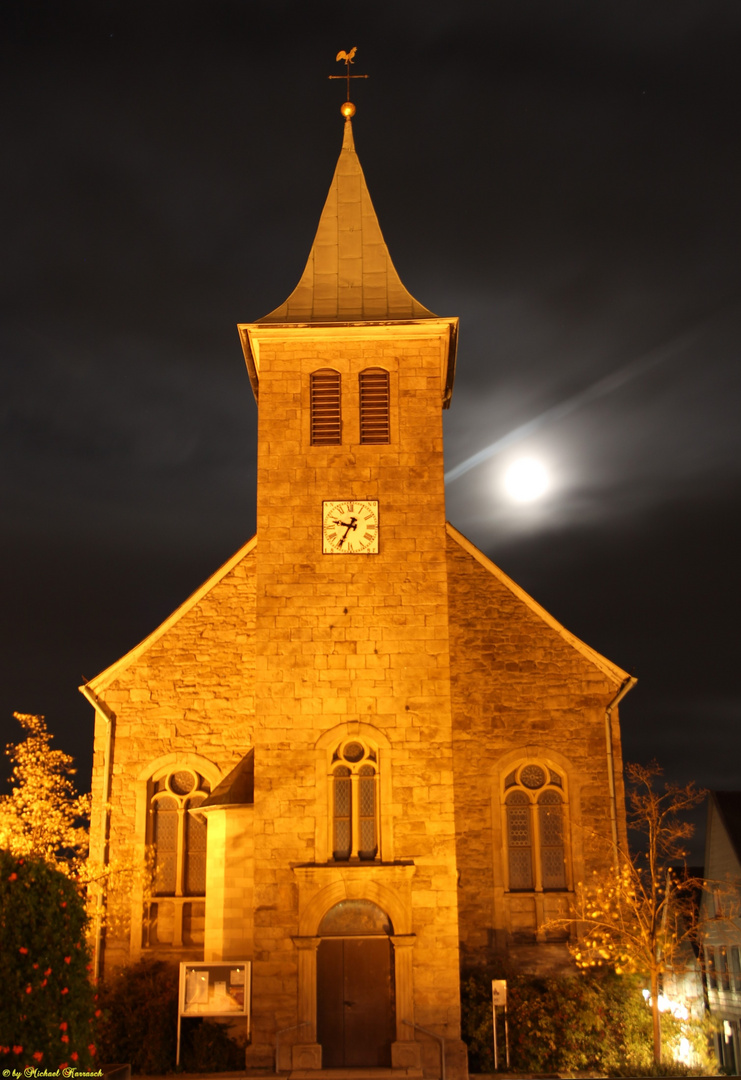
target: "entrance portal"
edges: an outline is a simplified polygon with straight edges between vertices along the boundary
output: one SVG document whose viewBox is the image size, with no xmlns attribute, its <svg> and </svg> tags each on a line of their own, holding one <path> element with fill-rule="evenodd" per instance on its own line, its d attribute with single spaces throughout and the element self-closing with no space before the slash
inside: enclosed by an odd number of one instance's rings
<svg viewBox="0 0 741 1080">
<path fill-rule="evenodd" d="M 389 936 L 393 931 L 389 918 L 379 907 L 369 901 L 345 900 L 333 907 L 325 916 L 319 928 L 320 941 L 317 960 L 317 1038 L 322 1047 L 322 1066 L 328 1068 L 391 1067 L 391 1044 L 395 1035 L 393 957 Z"/>
</svg>

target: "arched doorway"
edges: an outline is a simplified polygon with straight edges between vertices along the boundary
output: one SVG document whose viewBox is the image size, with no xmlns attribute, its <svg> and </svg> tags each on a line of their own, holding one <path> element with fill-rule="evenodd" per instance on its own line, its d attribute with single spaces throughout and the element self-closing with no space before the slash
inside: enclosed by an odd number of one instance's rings
<svg viewBox="0 0 741 1080">
<path fill-rule="evenodd" d="M 370 901 L 346 899 L 337 904 L 326 913 L 318 929 L 319 943 L 317 959 L 317 1039 L 322 1047 L 322 1067 L 330 1068 L 391 1067 L 391 1044 L 395 1037 L 394 966 L 390 935 L 394 932 L 390 919 L 382 909 Z"/>
</svg>

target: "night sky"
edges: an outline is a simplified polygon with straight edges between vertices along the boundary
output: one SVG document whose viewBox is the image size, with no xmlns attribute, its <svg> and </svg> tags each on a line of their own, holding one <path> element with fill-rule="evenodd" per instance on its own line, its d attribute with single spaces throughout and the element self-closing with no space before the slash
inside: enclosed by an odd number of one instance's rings
<svg viewBox="0 0 741 1080">
<path fill-rule="evenodd" d="M 581 2 L 362 0 L 5 1 L 0 8 L 3 119 L 0 428 L 2 532 L 2 742 L 17 737 L 12 710 L 45 713 L 57 746 L 75 755 L 83 788 L 91 771 L 92 710 L 75 689 L 146 636 L 255 531 L 256 410 L 235 328 L 283 302 L 303 270 L 341 145 L 343 84 L 326 78 L 345 71 L 334 55 L 357 45 L 353 99 L 355 144 L 392 258 L 408 290 L 434 313 L 461 317 L 457 379 L 445 427 L 448 472 L 487 449 L 487 456 L 447 484 L 449 520 L 572 631 L 640 680 L 621 708 L 625 758 L 663 763 L 671 780 L 738 789 L 741 740 L 737 608 L 741 543 L 741 154 L 739 150 L 741 7 L 737 0 Z M 518 456 L 538 457 L 551 473 L 552 487 L 537 503 L 515 504 L 502 491 L 503 470 Z"/>
</svg>

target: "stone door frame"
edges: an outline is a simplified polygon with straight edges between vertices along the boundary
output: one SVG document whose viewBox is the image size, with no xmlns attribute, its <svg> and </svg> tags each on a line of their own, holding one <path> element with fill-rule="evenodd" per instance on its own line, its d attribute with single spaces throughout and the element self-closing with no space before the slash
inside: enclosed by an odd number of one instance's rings
<svg viewBox="0 0 741 1080">
<path fill-rule="evenodd" d="M 389 916 L 395 932 L 389 936 L 393 946 L 396 999 L 396 1040 L 391 1044 L 392 1068 L 421 1068 L 421 1046 L 415 1041 L 414 1016 L 413 949 L 417 938 L 412 929 L 411 883 L 415 866 L 335 866 L 294 867 L 299 886 L 299 933 L 292 938 L 298 953 L 298 1038 L 292 1049 L 292 1069 L 321 1069 L 321 1045 L 317 1041 L 317 954 L 320 941 L 318 930 L 324 916 L 337 904 L 347 899 L 372 901 Z"/>
</svg>

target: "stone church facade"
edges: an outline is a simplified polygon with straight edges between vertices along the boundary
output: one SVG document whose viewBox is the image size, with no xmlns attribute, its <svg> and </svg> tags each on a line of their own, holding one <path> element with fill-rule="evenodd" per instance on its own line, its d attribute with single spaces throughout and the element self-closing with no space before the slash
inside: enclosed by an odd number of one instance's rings
<svg viewBox="0 0 741 1080">
<path fill-rule="evenodd" d="M 116 919 L 97 916 L 96 963 L 102 974 L 144 957 L 252 961 L 252 1027 L 248 1065 L 272 1066 L 279 1031 L 283 1069 L 388 1066 L 411 1075 L 440 1075 L 439 1047 L 429 1033 L 444 1037 L 448 1076 L 466 1076 L 465 1048 L 460 1039 L 459 969 L 506 955 L 514 965 L 552 969 L 565 961 L 566 946 L 543 929 L 549 919 L 566 912 L 576 882 L 609 864 L 609 848 L 594 837 L 625 840 L 621 752 L 616 704 L 635 680 L 568 632 L 445 520 L 442 412 L 451 403 L 458 319 L 436 317 L 409 295 L 392 264 L 369 197 L 347 117 L 342 150 L 306 269 L 289 299 L 265 318 L 238 327 L 258 408 L 257 533 L 151 635 L 81 689 L 96 710 L 92 857 L 152 867 L 152 883 L 99 901 L 119 908 Z"/>
</svg>

